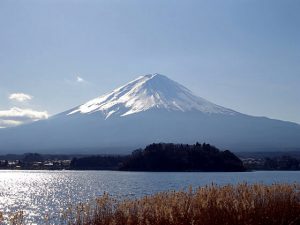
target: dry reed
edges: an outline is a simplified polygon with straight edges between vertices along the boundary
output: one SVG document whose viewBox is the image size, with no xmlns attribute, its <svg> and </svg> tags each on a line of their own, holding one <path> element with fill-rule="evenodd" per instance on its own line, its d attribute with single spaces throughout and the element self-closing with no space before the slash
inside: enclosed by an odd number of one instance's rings
<svg viewBox="0 0 300 225">
<path fill-rule="evenodd" d="M 222 186 L 212 185 L 199 188 L 195 190 L 183 191 L 173 191 L 160 193 L 134 200 L 117 200 L 106 194 L 99 198 L 94 203 L 81 204 L 64 212 L 63 217 L 64 222 L 71 225 L 86 225 L 90 224 L 97 225 L 187 225 L 281 225 L 300 225 L 300 184 L 280 184 L 268 185 L 256 184 L 252 185 L 246 184 L 240 184 L 235 186 L 231 185 Z"/>
</svg>

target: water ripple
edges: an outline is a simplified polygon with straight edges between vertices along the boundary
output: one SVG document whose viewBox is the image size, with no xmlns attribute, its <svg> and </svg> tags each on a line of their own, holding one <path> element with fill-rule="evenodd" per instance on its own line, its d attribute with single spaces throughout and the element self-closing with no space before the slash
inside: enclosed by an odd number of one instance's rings
<svg viewBox="0 0 300 225">
<path fill-rule="evenodd" d="M 219 184 L 236 183 L 245 181 L 249 183 L 257 182 L 270 183 L 280 182 L 291 183 L 300 181 L 300 172 L 267 172 L 235 173 L 155 173 L 133 172 L 99 171 L 0 171 L 0 211 L 7 215 L 23 210 L 26 218 L 26 224 L 43 224 L 46 216 L 50 218 L 52 222 L 58 224 L 61 211 L 65 209 L 70 205 L 88 201 L 107 192 L 114 197 L 123 198 L 133 198 L 151 194 L 162 191 L 171 190 L 185 189 L 191 186 L 195 187 L 213 183 Z"/>
</svg>

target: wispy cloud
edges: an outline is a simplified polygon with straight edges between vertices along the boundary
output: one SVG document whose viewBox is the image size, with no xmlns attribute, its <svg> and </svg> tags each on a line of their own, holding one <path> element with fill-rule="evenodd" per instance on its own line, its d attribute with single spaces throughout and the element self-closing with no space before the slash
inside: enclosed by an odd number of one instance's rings
<svg viewBox="0 0 300 225">
<path fill-rule="evenodd" d="M 80 83 L 86 82 L 82 77 L 78 76 L 77 75 L 76 80 L 79 84 Z"/>
<path fill-rule="evenodd" d="M 73 75 L 74 76 L 70 79 L 71 78 L 65 78 L 64 80 L 67 84 L 71 85 L 80 86 L 84 86 L 92 84 L 80 75 L 75 74 L 75 76 Z"/>
<path fill-rule="evenodd" d="M 49 116 L 47 112 L 48 111 L 37 111 L 30 109 L 23 109 L 16 107 L 14 107 L 8 110 L 4 110 L 0 111 L 0 127 L 2 128 L 11 127 L 19 125 L 26 123 L 28 123 L 44 119 L 47 119 Z"/>
<path fill-rule="evenodd" d="M 23 102 L 31 100 L 33 97 L 33 96 L 23 93 L 14 93 L 10 95 L 9 98 L 11 100 L 17 101 L 19 102 Z"/>
<path fill-rule="evenodd" d="M 10 127 L 17 126 L 22 124 L 22 122 L 14 120 L 1 120 L 0 118 L 0 128 L 5 128 Z"/>
</svg>

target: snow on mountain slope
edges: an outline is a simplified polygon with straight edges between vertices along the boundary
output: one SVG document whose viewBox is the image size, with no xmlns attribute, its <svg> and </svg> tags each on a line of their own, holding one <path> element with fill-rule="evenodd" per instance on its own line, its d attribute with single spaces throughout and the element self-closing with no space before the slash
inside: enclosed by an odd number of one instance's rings
<svg viewBox="0 0 300 225">
<path fill-rule="evenodd" d="M 185 112 L 194 110 L 212 114 L 222 114 L 233 115 L 237 113 L 232 110 L 216 105 L 202 98 L 196 96 L 188 89 L 176 82 L 171 80 L 164 75 L 156 74 L 150 74 L 138 77 L 137 79 L 107 94 L 94 99 L 72 110 L 68 115 L 72 115 L 77 113 L 86 114 L 90 114 L 96 112 L 102 112 L 106 119 L 112 116 L 125 116 L 155 108 L 160 109 L 165 109 L 169 111 L 180 111 Z"/>
<path fill-rule="evenodd" d="M 22 153 L 29 152 L 66 154 L 70 153 L 87 154 L 93 153 L 100 154 L 123 154 L 155 142 L 194 143 L 198 141 L 211 143 L 223 149 L 230 149 L 234 151 L 279 151 L 300 149 L 300 125 L 292 123 L 260 117 L 249 116 L 217 105 L 195 95 L 186 88 L 162 75 L 156 74 L 151 74 L 141 77 L 107 94 L 74 108 L 51 117 L 48 119 L 12 128 L 0 129 L 0 153 Z"/>
</svg>

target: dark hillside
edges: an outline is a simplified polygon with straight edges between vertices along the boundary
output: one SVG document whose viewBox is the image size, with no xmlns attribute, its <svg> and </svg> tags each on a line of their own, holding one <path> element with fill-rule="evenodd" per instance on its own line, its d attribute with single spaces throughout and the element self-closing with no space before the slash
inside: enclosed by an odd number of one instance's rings
<svg viewBox="0 0 300 225">
<path fill-rule="evenodd" d="M 221 151 L 215 147 L 208 144 L 201 144 L 197 143 L 194 145 L 172 144 L 158 143 L 160 144 L 152 144 L 148 146 L 143 150 L 135 150 L 132 154 L 123 164 L 120 169 L 122 170 L 137 171 L 245 171 L 241 160 L 228 150 L 224 151 Z"/>
</svg>

